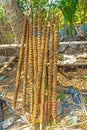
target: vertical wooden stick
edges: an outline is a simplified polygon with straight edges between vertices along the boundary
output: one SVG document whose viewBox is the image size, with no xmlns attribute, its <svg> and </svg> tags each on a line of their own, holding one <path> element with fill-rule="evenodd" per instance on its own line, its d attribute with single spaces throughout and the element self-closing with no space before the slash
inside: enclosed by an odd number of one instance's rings
<svg viewBox="0 0 87 130">
<path fill-rule="evenodd" d="M 27 26 L 26 39 L 26 43 L 24 53 L 24 71 L 23 84 L 23 100 L 22 104 L 23 110 L 23 114 L 25 111 L 25 107 L 24 109 L 26 102 L 26 96 L 27 82 L 27 67 L 28 59 L 28 55 L 29 41 L 29 31 L 28 24 L 27 22 Z"/>
<path fill-rule="evenodd" d="M 30 20 L 30 25 L 29 23 L 30 27 L 29 38 L 29 90 L 30 104 L 30 112 L 32 116 L 33 108 L 33 86 L 34 78 L 34 74 L 33 61 L 33 43 L 32 30 L 33 32 L 32 28 L 33 30 L 32 25 L 32 20 Z"/>
<path fill-rule="evenodd" d="M 33 19 L 33 54 L 34 58 L 33 56 L 34 60 L 33 58 L 34 62 L 34 82 L 35 84 L 36 80 L 38 69 L 38 59 L 37 48 L 36 35 L 36 18 L 34 14 Z"/>
<path fill-rule="evenodd" d="M 18 66 L 16 80 L 16 85 L 13 99 L 13 107 L 15 108 L 16 107 L 16 103 L 17 99 L 19 86 L 20 80 L 21 71 L 22 61 L 23 54 L 24 46 L 25 35 L 26 31 L 27 17 L 26 15 L 24 18 L 23 31 L 21 40 L 21 44 L 19 57 Z"/>
<path fill-rule="evenodd" d="M 56 18 L 55 24 L 56 28 L 55 26 L 54 40 L 54 57 L 53 70 L 53 86 L 52 99 L 52 115 L 55 123 L 56 117 L 56 109 L 57 95 L 57 66 L 58 56 L 58 52 L 57 54 L 58 50 L 58 15 Z"/>
<path fill-rule="evenodd" d="M 27 68 L 27 88 L 26 92 L 27 90 L 26 99 L 26 104 L 29 105 L 30 101 L 29 94 L 30 96 L 29 92 L 30 94 L 29 89 L 29 76 L 30 78 L 29 71 L 29 47 L 30 49 L 29 44 L 30 31 L 30 21 L 28 19 L 28 55 Z"/>
<path fill-rule="evenodd" d="M 53 60 L 54 46 L 54 20 L 52 17 L 50 28 L 50 38 L 49 51 L 49 60 L 48 73 L 48 122 L 49 120 L 51 115 L 52 101 L 52 92 L 53 78 Z"/>
<path fill-rule="evenodd" d="M 45 102 L 44 97 L 45 99 L 45 94 L 46 80 L 46 71 L 47 63 L 48 57 L 47 59 L 48 53 L 48 39 L 49 35 L 48 37 L 49 33 L 49 28 L 47 28 L 46 39 L 45 47 L 44 54 L 44 60 L 43 67 L 42 80 L 41 94 L 41 103 L 40 116 L 40 130 L 42 130 L 43 125 L 44 121 L 44 108 Z"/>
<path fill-rule="evenodd" d="M 42 31 L 42 36 L 41 49 L 41 53 L 40 57 L 41 61 L 39 62 L 41 62 L 40 66 L 39 70 L 40 68 L 41 81 L 42 79 L 42 74 L 43 70 L 44 58 L 45 46 L 46 40 L 47 28 L 47 22 L 46 20 Z"/>
<path fill-rule="evenodd" d="M 41 9 L 39 7 L 38 12 L 38 72 L 39 74 L 41 63 Z"/>
<path fill-rule="evenodd" d="M 41 58 L 41 10 L 39 7 L 38 12 L 38 71 L 37 78 L 36 82 L 35 87 L 36 88 L 34 92 L 34 103 L 33 116 L 32 120 L 33 128 L 34 129 L 36 129 L 36 122 L 39 108 L 39 94 L 40 90 L 41 76 L 41 72 L 40 74 L 41 70 L 40 72 Z"/>
</svg>

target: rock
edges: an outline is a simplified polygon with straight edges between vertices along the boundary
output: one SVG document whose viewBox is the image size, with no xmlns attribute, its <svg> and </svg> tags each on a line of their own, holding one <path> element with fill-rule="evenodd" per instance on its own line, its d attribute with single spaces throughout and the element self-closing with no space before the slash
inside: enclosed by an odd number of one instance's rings
<svg viewBox="0 0 87 130">
<path fill-rule="evenodd" d="M 86 37 L 87 35 L 87 23 L 85 23 L 84 27 L 84 31 Z"/>
<path fill-rule="evenodd" d="M 59 49 L 59 53 L 62 53 L 66 51 L 66 49 L 70 46 L 68 45 L 60 45 Z"/>
<path fill-rule="evenodd" d="M 0 56 L 0 66 L 2 66 L 2 64 L 6 61 L 6 57 L 4 56 Z"/>
<path fill-rule="evenodd" d="M 73 45 L 72 43 L 71 48 L 73 53 L 75 53 L 77 50 L 79 46 L 80 45 Z"/>
<path fill-rule="evenodd" d="M 13 68 L 10 67 L 8 67 L 7 70 L 9 71 Z"/>
<path fill-rule="evenodd" d="M 0 56 L 0 62 L 4 62 L 6 59 L 6 57 L 4 56 Z"/>
<path fill-rule="evenodd" d="M 3 129 L 1 124 L 0 126 L 0 130 L 5 130 L 4 127 Z"/>
<path fill-rule="evenodd" d="M 64 37 L 65 35 L 65 34 L 64 30 L 60 29 L 59 32 L 59 37 Z"/>
</svg>

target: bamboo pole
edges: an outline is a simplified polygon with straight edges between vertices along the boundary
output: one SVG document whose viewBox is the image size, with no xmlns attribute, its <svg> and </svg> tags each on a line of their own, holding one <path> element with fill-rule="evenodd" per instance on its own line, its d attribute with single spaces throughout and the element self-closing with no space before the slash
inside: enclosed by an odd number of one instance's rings
<svg viewBox="0 0 87 130">
<path fill-rule="evenodd" d="M 47 28 L 46 39 L 46 43 L 43 44 L 45 44 L 44 57 L 43 70 L 42 77 L 42 81 L 41 94 L 41 103 L 40 116 L 40 130 L 42 130 L 42 129 L 44 122 L 44 112 L 45 98 L 44 100 L 45 96 L 45 92 L 46 82 L 46 70 L 48 58 L 48 39 L 49 35 L 48 37 L 49 33 L 49 27 Z"/>
<path fill-rule="evenodd" d="M 58 54 L 56 53 L 58 50 L 58 16 L 56 17 L 55 26 L 54 39 L 54 57 L 53 70 L 53 86 L 52 99 L 52 116 L 54 120 L 55 123 L 56 119 L 56 108 L 57 94 L 57 68 Z"/>
<path fill-rule="evenodd" d="M 16 80 L 16 85 L 13 99 L 13 107 L 15 108 L 16 107 L 16 103 L 17 99 L 19 86 L 20 80 L 21 71 L 22 61 L 23 54 L 24 46 L 25 35 L 26 31 L 27 17 L 26 15 L 24 18 L 23 31 L 21 40 L 21 44 L 19 57 L 18 66 Z"/>
<path fill-rule="evenodd" d="M 23 102 L 22 103 L 23 113 L 25 113 L 25 108 L 26 100 L 26 96 L 27 82 L 27 67 L 28 63 L 27 65 L 28 61 L 28 55 L 29 41 L 29 30 L 28 26 L 29 24 L 27 22 L 27 26 L 26 39 L 26 43 L 24 53 L 24 71 L 23 84 Z"/>
</svg>

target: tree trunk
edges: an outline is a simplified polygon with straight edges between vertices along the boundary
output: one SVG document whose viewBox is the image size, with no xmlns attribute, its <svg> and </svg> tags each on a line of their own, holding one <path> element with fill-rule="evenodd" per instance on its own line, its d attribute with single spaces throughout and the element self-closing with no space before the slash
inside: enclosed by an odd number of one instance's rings
<svg viewBox="0 0 87 130">
<path fill-rule="evenodd" d="M 15 41 L 16 43 L 20 43 L 21 36 L 22 32 L 23 20 L 24 18 L 22 13 L 18 7 L 17 8 L 16 0 L 0 0 L 0 3 L 2 6 L 4 13 L 8 20 L 11 26 L 13 32 L 15 36 Z"/>
<path fill-rule="evenodd" d="M 14 41 L 14 37 L 11 27 L 6 18 L 2 18 L 1 20 L 0 18 L 0 44 L 10 44 L 8 43 L 12 44 Z"/>
</svg>

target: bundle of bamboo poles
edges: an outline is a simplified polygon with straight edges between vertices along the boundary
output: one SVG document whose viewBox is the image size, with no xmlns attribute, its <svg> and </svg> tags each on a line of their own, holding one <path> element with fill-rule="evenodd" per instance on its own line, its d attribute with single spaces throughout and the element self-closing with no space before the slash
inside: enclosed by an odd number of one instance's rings
<svg viewBox="0 0 87 130">
<path fill-rule="evenodd" d="M 33 129 L 36 130 L 38 120 L 40 125 L 40 130 L 42 130 L 44 126 L 45 123 L 50 121 L 50 119 L 54 119 L 52 120 L 56 121 L 56 114 L 57 92 L 57 74 L 58 46 L 58 16 L 55 18 L 52 17 L 50 22 L 46 19 L 44 20 L 44 24 L 42 27 L 41 22 L 42 24 L 41 17 L 41 10 L 39 7 L 38 12 L 38 28 L 37 30 L 36 17 L 34 13 L 29 20 L 27 15 L 26 17 L 25 15 L 24 20 L 23 31 L 21 41 L 21 45 L 19 57 L 17 73 L 16 80 L 16 85 L 13 100 L 13 107 L 16 108 L 17 104 L 18 93 L 21 80 L 23 80 L 22 102 L 22 109 L 23 114 L 27 111 L 26 106 L 26 104 L 29 108 L 28 107 L 29 117 L 30 120 L 29 120 L 32 124 Z M 21 73 L 23 70 L 23 78 L 21 78 Z M 38 32 L 38 38 L 36 35 Z M 49 67 L 47 64 L 49 61 Z"/>
</svg>

